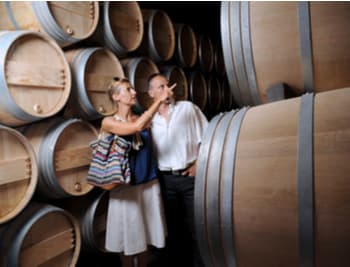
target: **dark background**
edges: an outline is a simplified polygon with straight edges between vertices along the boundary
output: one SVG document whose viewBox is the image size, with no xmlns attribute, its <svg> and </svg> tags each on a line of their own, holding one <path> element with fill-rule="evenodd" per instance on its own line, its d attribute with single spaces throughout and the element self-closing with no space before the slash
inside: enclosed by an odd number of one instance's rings
<svg viewBox="0 0 350 267">
<path fill-rule="evenodd" d="M 173 23 L 180 23 L 187 24 L 191 26 L 195 33 L 202 34 L 207 34 L 212 40 L 213 44 L 220 42 L 221 44 L 220 23 L 220 11 L 221 1 L 139 1 L 138 3 L 141 9 L 157 9 L 162 10 L 168 14 L 171 19 Z"/>
</svg>

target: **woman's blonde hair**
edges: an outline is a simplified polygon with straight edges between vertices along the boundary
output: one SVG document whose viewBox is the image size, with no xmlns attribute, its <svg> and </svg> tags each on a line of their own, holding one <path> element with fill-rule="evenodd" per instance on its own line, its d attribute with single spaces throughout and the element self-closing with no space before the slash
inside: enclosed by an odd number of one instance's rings
<svg viewBox="0 0 350 267">
<path fill-rule="evenodd" d="M 115 94 L 119 94 L 121 89 L 121 85 L 126 83 L 130 84 L 130 82 L 129 80 L 125 78 L 113 77 L 113 81 L 111 83 L 109 87 L 110 88 L 108 92 L 109 97 L 112 102 L 116 104 L 113 99 L 113 95 Z"/>
</svg>

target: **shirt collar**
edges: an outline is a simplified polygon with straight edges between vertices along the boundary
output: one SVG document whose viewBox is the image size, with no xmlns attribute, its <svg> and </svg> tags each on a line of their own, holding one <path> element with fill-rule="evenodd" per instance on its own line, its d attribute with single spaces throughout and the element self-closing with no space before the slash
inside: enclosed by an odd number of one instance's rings
<svg viewBox="0 0 350 267">
<path fill-rule="evenodd" d="M 174 102 L 170 103 L 169 106 L 169 111 L 168 109 L 169 115 L 168 113 L 169 117 L 173 112 L 175 108 L 176 104 L 175 100 Z M 161 117 L 158 111 L 155 113 L 155 117 Z"/>
</svg>

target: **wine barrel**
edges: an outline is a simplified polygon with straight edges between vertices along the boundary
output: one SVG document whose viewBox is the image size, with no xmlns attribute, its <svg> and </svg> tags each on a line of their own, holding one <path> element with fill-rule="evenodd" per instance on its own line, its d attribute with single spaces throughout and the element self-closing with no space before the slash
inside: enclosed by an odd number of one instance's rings
<svg viewBox="0 0 350 267">
<path fill-rule="evenodd" d="M 175 49 L 174 56 L 178 65 L 184 68 L 189 68 L 194 67 L 197 59 L 197 42 L 195 34 L 192 27 L 187 24 L 174 24 L 175 36 Z"/>
<path fill-rule="evenodd" d="M 197 61 L 199 69 L 204 73 L 208 73 L 212 71 L 214 66 L 214 50 L 212 42 L 210 37 L 206 35 L 198 35 L 197 40 L 198 49 L 197 50 L 198 53 L 197 57 Z"/>
<path fill-rule="evenodd" d="M 66 107 L 65 115 L 79 117 L 88 120 L 94 120 L 113 113 L 115 110 L 114 106 L 108 95 L 109 87 L 110 86 L 114 76 L 120 77 L 124 77 L 124 72 L 121 64 L 117 57 L 109 50 L 98 47 L 86 48 L 70 50 L 65 52 L 65 55 L 70 65 L 72 71 L 73 81 L 72 93 Z"/>
<path fill-rule="evenodd" d="M 224 76 L 221 81 L 222 102 L 223 111 L 227 111 L 232 109 L 234 106 L 233 95 L 230 89 L 228 82 L 227 76 Z"/>
<path fill-rule="evenodd" d="M 26 124 L 52 116 L 57 113 L 63 108 L 67 101 L 70 93 L 71 83 L 71 75 L 69 66 L 60 47 L 53 41 L 43 34 L 26 31 L 13 31 L 11 32 L 0 32 L 0 62 L 2 71 L 0 75 L 0 123 L 10 126 L 17 126 Z"/>
<path fill-rule="evenodd" d="M 132 52 L 140 46 L 144 33 L 144 27 L 142 14 L 139 5 L 136 1 L 123 2 L 113 1 L 112 2 L 106 1 L 101 4 L 102 14 L 98 28 L 90 39 L 106 47 L 115 53 L 119 57 L 125 57 L 127 53 Z"/>
<path fill-rule="evenodd" d="M 79 226 L 73 217 L 67 212 L 57 207 L 43 203 L 31 202 L 23 211 L 22 213 L 9 223 L 1 226 L 0 244 L 3 244 L 0 253 L 0 266 L 21 266 L 25 267 L 40 266 L 67 266 L 72 267 L 76 265 L 80 251 L 81 243 Z"/>
<path fill-rule="evenodd" d="M 207 266 L 282 266 L 286 267 L 305 266 L 349 266 L 348 249 L 350 242 L 350 193 L 349 166 L 350 150 L 350 87 L 316 94 L 306 94 L 301 97 L 291 99 L 220 114 L 211 120 L 201 145 L 195 182 L 195 222 L 201 255 Z"/>
<path fill-rule="evenodd" d="M 207 95 L 208 93 L 206 108 L 209 113 L 215 115 L 220 111 L 221 106 L 222 94 L 222 90 L 220 82 L 217 76 L 212 74 L 207 78 Z"/>
<path fill-rule="evenodd" d="M 93 189 L 93 186 L 87 184 L 86 177 L 90 163 L 92 150 L 88 144 L 97 138 L 98 133 L 95 128 L 89 123 L 80 119 L 71 119 L 52 118 L 43 122 L 32 124 L 24 129 L 24 133 L 32 145 L 36 153 L 40 174 L 37 189 L 38 195 L 48 199 L 56 199 L 68 197 L 85 195 Z"/>
<path fill-rule="evenodd" d="M 138 56 L 147 56 L 151 58 L 154 62 L 159 62 L 166 61 L 172 58 L 174 54 L 175 48 L 175 36 L 174 27 L 172 22 L 169 16 L 165 12 L 161 10 L 149 9 L 142 9 L 142 13 L 144 24 L 144 35 L 140 47 L 136 50 L 134 55 L 132 55 L 133 57 Z"/>
<path fill-rule="evenodd" d="M 150 58 L 144 57 L 137 57 L 133 58 L 122 59 L 121 62 L 126 76 L 134 87 L 137 93 L 137 97 L 140 104 L 143 108 L 148 108 L 152 104 L 153 100 L 149 97 L 148 92 L 148 79 L 152 74 L 159 73 L 159 70 L 157 66 Z"/>
<path fill-rule="evenodd" d="M 186 76 L 184 71 L 180 67 L 172 65 L 168 65 L 170 66 L 164 66 L 160 67 L 160 70 L 162 74 L 164 74 L 171 84 L 177 83 L 177 85 L 173 90 L 174 94 L 174 98 L 179 101 L 188 99 L 188 84 Z"/>
<path fill-rule="evenodd" d="M 104 190 L 97 189 L 84 196 L 77 198 L 72 199 L 68 198 L 60 201 L 59 206 L 70 213 L 76 218 L 79 223 L 80 230 L 81 234 L 82 246 L 82 250 L 85 252 L 106 252 L 105 245 L 106 229 L 107 215 L 109 196 L 109 192 Z"/>
<path fill-rule="evenodd" d="M 236 102 L 241 106 L 246 105 L 256 105 L 268 102 L 266 90 L 277 84 L 285 83 L 292 89 L 296 96 L 300 95 L 305 92 L 321 92 L 350 86 L 350 78 L 348 71 L 350 64 L 350 52 L 348 48 L 350 44 L 350 19 L 348 15 L 350 11 L 350 4 L 346 2 L 249 2 L 221 2 L 221 36 L 226 69 L 229 74 L 229 84 L 234 93 Z"/>
<path fill-rule="evenodd" d="M 225 65 L 224 61 L 222 48 L 218 42 L 214 47 L 214 66 L 213 68 L 216 74 L 221 77 L 225 75 Z"/>
<path fill-rule="evenodd" d="M 35 191 L 38 179 L 38 170 L 37 163 L 34 151 L 28 140 L 17 130 L 4 126 L 0 125 L 0 197 L 1 201 L 0 208 L 0 224 L 7 222 L 19 214 L 27 205 L 31 199 Z"/>
<path fill-rule="evenodd" d="M 57 42 L 62 47 L 81 41 L 91 36 L 96 29 L 99 19 L 99 6 L 97 1 L 83 2 L 46 1 L 29 2 L 23 1 L 9 1 L 0 3 L 0 30 L 22 30 L 39 31 L 49 36 Z"/>
<path fill-rule="evenodd" d="M 205 109 L 207 101 L 207 84 L 204 75 L 199 71 L 194 70 L 196 71 L 192 71 L 186 72 L 187 82 L 188 80 L 189 92 L 189 99 L 195 104 L 203 111 Z"/>
</svg>

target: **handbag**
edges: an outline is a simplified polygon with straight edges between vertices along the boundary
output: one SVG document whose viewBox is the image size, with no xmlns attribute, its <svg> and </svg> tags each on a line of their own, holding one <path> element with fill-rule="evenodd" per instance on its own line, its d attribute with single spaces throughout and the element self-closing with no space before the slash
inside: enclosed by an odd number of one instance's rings
<svg viewBox="0 0 350 267">
<path fill-rule="evenodd" d="M 92 185 L 109 191 L 119 185 L 130 183 L 131 177 L 129 158 L 129 154 L 131 149 L 132 143 L 125 139 L 116 135 L 112 134 L 107 136 L 101 136 L 96 140 L 90 143 L 90 147 L 93 149 L 92 156 L 87 176 L 87 182 Z"/>
<path fill-rule="evenodd" d="M 148 129 L 145 129 L 139 133 L 139 138 L 141 138 L 141 145 L 138 150 L 133 149 L 131 150 L 130 157 L 131 181 L 131 185 L 136 185 L 146 183 L 152 180 L 157 179 L 157 163 L 154 156 L 151 134 Z"/>
</svg>

